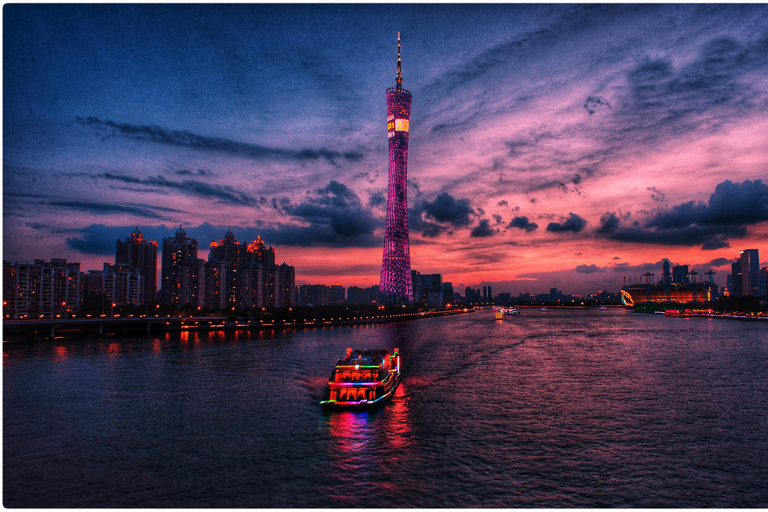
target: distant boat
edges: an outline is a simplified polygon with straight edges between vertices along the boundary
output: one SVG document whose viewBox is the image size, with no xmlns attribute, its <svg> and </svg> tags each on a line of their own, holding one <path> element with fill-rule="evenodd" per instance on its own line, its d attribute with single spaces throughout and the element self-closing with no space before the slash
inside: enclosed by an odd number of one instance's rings
<svg viewBox="0 0 768 512">
<path fill-rule="evenodd" d="M 602 310 L 606 310 L 606 307 L 604 306 L 600 306 L 599 309 Z"/>
<path fill-rule="evenodd" d="M 541 307 L 540 310 L 540 311 L 545 312 L 549 310 L 545 307 Z"/>
</svg>

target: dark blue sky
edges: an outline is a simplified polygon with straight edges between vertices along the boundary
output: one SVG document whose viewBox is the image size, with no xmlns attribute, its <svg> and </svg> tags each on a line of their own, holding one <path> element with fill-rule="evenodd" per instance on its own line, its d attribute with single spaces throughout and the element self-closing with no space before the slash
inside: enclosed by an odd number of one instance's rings
<svg viewBox="0 0 768 512">
<path fill-rule="evenodd" d="M 278 258 L 296 266 L 298 281 L 369 285 L 379 281 L 387 169 L 385 88 L 394 85 L 397 32 L 402 33 L 404 86 L 414 94 L 409 163 L 409 199 L 413 265 L 423 272 L 443 272 L 455 285 L 497 282 L 513 291 L 546 291 L 551 284 L 583 292 L 608 286 L 617 289 L 620 278 L 668 256 L 673 262 L 722 270 L 740 249 L 758 247 L 768 259 L 768 156 L 768 8 L 764 5 L 128 5 L 4 5 L 3 78 L 3 257 L 12 261 L 64 256 L 94 270 L 114 256 L 114 239 L 127 237 L 136 225 L 155 240 L 171 234 L 180 223 L 205 247 L 231 228 L 242 242 L 260 236 L 278 248 Z M 733 202 L 744 207 L 739 215 L 725 215 Z"/>
</svg>

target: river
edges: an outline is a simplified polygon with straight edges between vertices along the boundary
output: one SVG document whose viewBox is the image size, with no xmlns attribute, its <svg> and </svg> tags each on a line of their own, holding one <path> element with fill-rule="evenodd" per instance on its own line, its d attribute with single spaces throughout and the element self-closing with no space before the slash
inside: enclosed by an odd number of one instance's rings
<svg viewBox="0 0 768 512">
<path fill-rule="evenodd" d="M 768 324 L 637 314 L 622 310 L 522 310 L 522 315 L 497 321 L 487 309 L 469 314 L 381 325 L 270 332 L 194 332 L 31 343 L 3 343 L 3 499 L 5 507 L 376 507 L 768 507 Z M 403 380 L 393 400 L 374 412 L 324 412 L 317 403 L 333 367 L 348 347 L 401 349 Z"/>
</svg>

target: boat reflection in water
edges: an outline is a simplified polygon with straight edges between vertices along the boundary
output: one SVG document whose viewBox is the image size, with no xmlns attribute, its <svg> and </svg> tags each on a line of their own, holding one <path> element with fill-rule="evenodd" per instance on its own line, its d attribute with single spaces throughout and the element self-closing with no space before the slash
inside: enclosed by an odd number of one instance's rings
<svg viewBox="0 0 768 512">
<path fill-rule="evenodd" d="M 400 355 L 397 348 L 392 355 L 385 350 L 357 350 L 353 352 L 350 347 L 347 352 L 346 356 L 338 361 L 324 392 L 323 399 L 320 404 L 328 408 L 372 408 L 384 402 L 392 397 L 400 381 Z"/>
<path fill-rule="evenodd" d="M 409 394 L 404 385 L 399 385 L 387 406 L 373 410 L 340 410 L 326 413 L 324 421 L 328 436 L 327 453 L 329 457 L 328 474 L 332 483 L 321 491 L 337 506 L 343 508 L 370 507 L 372 503 L 386 503 L 399 507 L 408 505 L 408 495 L 403 495 L 402 486 L 398 487 L 398 472 L 402 470 L 403 465 L 412 455 L 414 440 Z M 368 489 L 364 494 L 360 489 Z"/>
</svg>

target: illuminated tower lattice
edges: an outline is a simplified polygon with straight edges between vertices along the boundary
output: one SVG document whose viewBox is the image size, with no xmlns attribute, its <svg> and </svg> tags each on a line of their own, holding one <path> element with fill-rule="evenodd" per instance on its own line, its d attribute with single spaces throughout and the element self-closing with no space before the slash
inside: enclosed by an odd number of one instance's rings
<svg viewBox="0 0 768 512">
<path fill-rule="evenodd" d="M 410 92 L 402 88 L 400 49 L 400 36 L 398 32 L 398 53 L 396 86 L 388 89 L 386 93 L 388 114 L 387 130 L 389 143 L 389 167 L 387 213 L 380 290 L 385 302 L 405 303 L 413 301 L 407 215 L 407 164 L 409 125 L 412 97 Z"/>
</svg>

